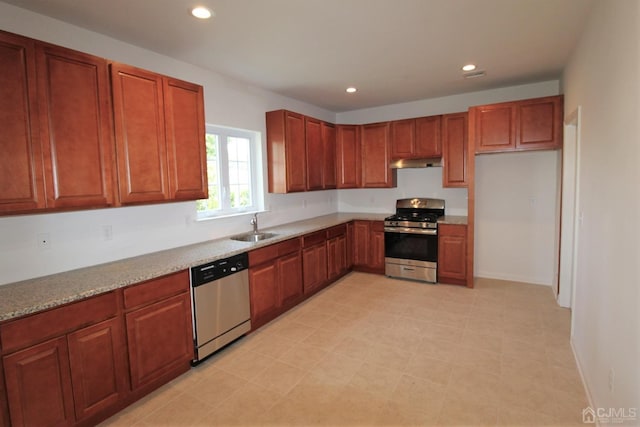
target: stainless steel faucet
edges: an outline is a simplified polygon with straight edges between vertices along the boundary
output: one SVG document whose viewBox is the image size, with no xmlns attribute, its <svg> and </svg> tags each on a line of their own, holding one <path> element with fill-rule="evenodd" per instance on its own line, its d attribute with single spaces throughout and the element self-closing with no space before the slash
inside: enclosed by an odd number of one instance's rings
<svg viewBox="0 0 640 427">
<path fill-rule="evenodd" d="M 254 213 L 254 214 L 251 220 L 250 219 L 250 223 L 253 227 L 253 232 L 254 234 L 258 234 L 258 216 L 257 218 L 258 213 Z"/>
</svg>

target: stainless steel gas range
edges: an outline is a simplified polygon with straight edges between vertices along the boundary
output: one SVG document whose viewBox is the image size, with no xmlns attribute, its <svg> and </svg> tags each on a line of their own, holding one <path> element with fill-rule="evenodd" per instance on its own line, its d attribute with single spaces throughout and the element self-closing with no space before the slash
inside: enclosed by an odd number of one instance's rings
<svg viewBox="0 0 640 427">
<path fill-rule="evenodd" d="M 388 276 L 436 283 L 437 277 L 438 241 L 437 219 L 445 214 L 445 202 L 441 199 L 414 198 L 410 199 L 399 199 L 396 203 L 396 214 L 385 219 L 385 274 Z"/>
</svg>

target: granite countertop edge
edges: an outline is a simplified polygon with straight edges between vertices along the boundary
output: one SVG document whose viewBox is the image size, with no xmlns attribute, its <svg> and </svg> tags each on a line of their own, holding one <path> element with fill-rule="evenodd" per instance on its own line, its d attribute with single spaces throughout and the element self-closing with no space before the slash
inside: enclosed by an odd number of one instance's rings
<svg viewBox="0 0 640 427">
<path fill-rule="evenodd" d="M 0 322 L 13 319 L 115 290 L 123 287 L 187 269 L 195 266 L 255 249 L 355 220 L 382 220 L 390 214 L 363 213 L 336 213 L 267 228 L 260 231 L 276 233 L 276 237 L 254 243 L 234 241 L 226 237 L 101 264 L 0 286 Z"/>
</svg>

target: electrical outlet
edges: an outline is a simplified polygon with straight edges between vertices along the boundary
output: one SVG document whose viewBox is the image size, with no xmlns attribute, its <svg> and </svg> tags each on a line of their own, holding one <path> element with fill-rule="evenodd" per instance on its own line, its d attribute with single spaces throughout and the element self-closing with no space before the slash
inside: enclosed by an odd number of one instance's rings
<svg viewBox="0 0 640 427">
<path fill-rule="evenodd" d="M 608 383 L 609 391 L 613 393 L 614 392 L 615 380 L 615 372 L 613 368 L 610 368 L 609 373 L 609 379 Z"/>
<path fill-rule="evenodd" d="M 49 250 L 51 247 L 51 241 L 50 234 L 48 233 L 40 233 L 38 234 L 37 235 L 37 244 L 40 250 Z"/>
<path fill-rule="evenodd" d="M 113 239 L 113 233 L 112 226 L 110 225 L 103 225 L 102 230 L 102 237 L 104 241 L 109 241 Z"/>
</svg>

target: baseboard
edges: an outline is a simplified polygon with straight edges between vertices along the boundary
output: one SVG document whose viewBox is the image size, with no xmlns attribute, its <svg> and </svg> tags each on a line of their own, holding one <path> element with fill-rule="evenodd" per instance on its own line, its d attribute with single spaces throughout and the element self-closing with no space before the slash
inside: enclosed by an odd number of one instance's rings
<svg viewBox="0 0 640 427">
<path fill-rule="evenodd" d="M 551 284 L 542 280 L 538 278 L 534 278 L 493 272 L 483 271 L 479 271 L 475 273 L 475 277 L 481 278 L 502 280 L 518 282 L 538 285 L 551 287 Z"/>
<path fill-rule="evenodd" d="M 581 362 L 575 347 L 573 336 L 570 339 L 570 344 L 574 358 L 586 395 L 590 408 L 596 408 L 584 373 Z M 596 416 L 595 425 L 599 427 L 600 425 L 599 421 Z"/>
</svg>

